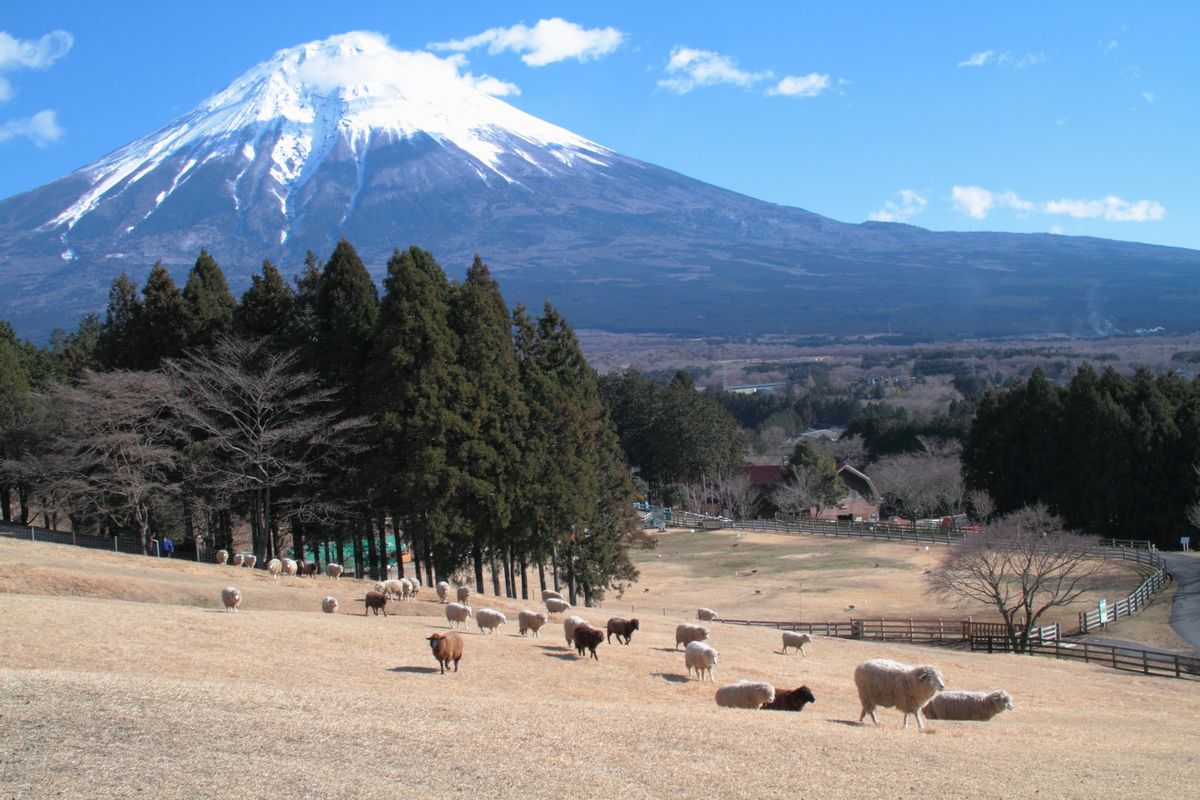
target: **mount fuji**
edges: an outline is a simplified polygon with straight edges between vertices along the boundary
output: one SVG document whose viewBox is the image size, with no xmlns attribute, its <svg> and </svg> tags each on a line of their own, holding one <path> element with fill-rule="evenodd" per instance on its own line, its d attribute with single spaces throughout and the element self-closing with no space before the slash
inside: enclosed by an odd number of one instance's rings
<svg viewBox="0 0 1200 800">
<path fill-rule="evenodd" d="M 579 327 L 700 334 L 908 332 L 929 335 L 1089 334 L 1158 327 L 1176 331 L 1196 329 L 1195 298 L 1200 295 L 1200 252 L 1099 239 L 1035 234 L 941 233 L 893 223 L 845 224 L 807 211 L 763 202 L 633 159 L 519 110 L 484 91 L 487 81 L 463 72 L 460 61 L 393 49 L 377 34 L 358 32 L 285 49 L 170 124 L 52 183 L 0 202 L 0 314 L 26 335 L 43 336 L 54 326 L 72 327 L 79 313 L 102 309 L 111 280 L 124 269 L 139 282 L 159 259 L 180 279 L 203 246 L 219 261 L 236 292 L 268 257 L 287 274 L 297 273 L 309 248 L 324 259 L 339 238 L 350 239 L 377 280 L 394 248 L 416 244 L 433 252 L 451 275 L 457 275 L 478 251 L 496 273 L 508 299 L 537 307 L 548 297 Z"/>
</svg>

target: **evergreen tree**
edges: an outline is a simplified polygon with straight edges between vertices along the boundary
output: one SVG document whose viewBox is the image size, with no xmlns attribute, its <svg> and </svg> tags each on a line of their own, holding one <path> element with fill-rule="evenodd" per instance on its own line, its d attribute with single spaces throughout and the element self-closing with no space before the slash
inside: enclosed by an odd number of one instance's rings
<svg viewBox="0 0 1200 800">
<path fill-rule="evenodd" d="M 186 346 L 210 349 L 219 337 L 231 332 L 235 303 L 221 268 L 206 250 L 203 248 L 188 277 L 183 293 L 187 309 L 187 335 Z"/>
<path fill-rule="evenodd" d="M 800 475 L 811 491 L 813 503 L 816 507 L 818 517 L 823 508 L 835 505 L 848 493 L 846 487 L 837 471 L 837 464 L 832 454 L 827 451 L 813 447 L 809 442 L 801 441 L 795 447 L 788 463 L 792 470 L 791 480 L 796 480 Z"/>
<path fill-rule="evenodd" d="M 359 394 L 372 342 L 372 334 L 378 318 L 378 300 L 376 287 L 351 244 L 343 239 L 338 242 L 322 274 L 316 300 L 317 342 L 317 364 L 319 372 L 327 384 L 346 387 L 346 407 L 356 414 L 360 407 Z"/>
<path fill-rule="evenodd" d="M 274 344 L 276 349 L 284 349 L 291 340 L 291 328 L 294 324 L 295 302 L 294 293 L 285 281 L 277 268 L 268 260 L 263 260 L 262 274 L 252 276 L 252 284 L 243 295 L 240 303 L 234 311 L 233 328 L 237 335 L 248 338 L 269 338 Z"/>
<path fill-rule="evenodd" d="M 164 359 L 180 357 L 187 342 L 190 315 L 184 297 L 165 268 L 159 262 L 152 268 L 143 291 L 143 300 L 136 318 L 137 346 L 134 368 L 145 370 L 156 369 Z"/>
<path fill-rule="evenodd" d="M 136 326 L 141 304 L 139 299 L 137 285 L 123 272 L 111 284 L 104 323 L 99 333 L 97 347 L 99 361 L 106 369 L 125 369 L 132 368 L 137 358 L 136 345 L 137 335 Z"/>
</svg>

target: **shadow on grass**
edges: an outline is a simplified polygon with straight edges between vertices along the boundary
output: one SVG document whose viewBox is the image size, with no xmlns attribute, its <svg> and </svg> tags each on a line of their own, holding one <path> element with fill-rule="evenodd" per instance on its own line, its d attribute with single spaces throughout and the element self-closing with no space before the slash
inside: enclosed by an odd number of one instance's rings
<svg viewBox="0 0 1200 800">
<path fill-rule="evenodd" d="M 655 673 L 652 673 L 652 676 L 661 678 L 666 681 L 674 683 L 687 683 L 690 679 L 683 675 L 672 673 L 659 672 Z"/>
<path fill-rule="evenodd" d="M 670 648 L 661 647 L 657 648 L 651 648 L 659 652 L 677 653 L 682 652 L 676 648 Z"/>
<path fill-rule="evenodd" d="M 577 656 L 573 653 L 562 653 L 560 650 L 555 652 L 543 652 L 543 655 L 563 661 L 574 661 L 578 660 Z"/>
<path fill-rule="evenodd" d="M 391 667 L 389 671 L 397 673 L 428 674 L 436 674 L 440 672 L 440 668 L 412 666 Z"/>
</svg>

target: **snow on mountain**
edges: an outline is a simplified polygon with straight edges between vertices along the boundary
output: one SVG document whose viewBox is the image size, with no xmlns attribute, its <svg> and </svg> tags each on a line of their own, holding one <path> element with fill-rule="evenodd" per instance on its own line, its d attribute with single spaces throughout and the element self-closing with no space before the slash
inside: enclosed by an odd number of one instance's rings
<svg viewBox="0 0 1200 800">
<path fill-rule="evenodd" d="M 548 153 L 566 169 L 580 161 L 605 167 L 611 150 L 530 115 L 476 88 L 479 80 L 461 71 L 461 58 L 444 59 L 430 53 L 394 50 L 378 33 L 352 32 L 282 50 L 188 113 L 155 132 L 121 148 L 78 171 L 91 185 L 80 197 L 46 223 L 42 229 L 72 228 L 103 200 L 125 192 L 170 159 L 186 156 L 169 186 L 157 195 L 148 217 L 200 167 L 212 159 L 237 153 L 244 166 L 228 186 L 235 207 L 241 209 L 241 180 L 259 157 L 266 157 L 282 215 L 291 216 L 290 199 L 321 166 L 338 142 L 345 142 L 360 167 L 372 142 L 382 137 L 405 139 L 421 134 L 463 150 L 478 162 L 477 175 L 486 182 L 485 170 L 511 182 L 501 165 L 501 155 L 516 155 L 550 175 L 555 165 L 526 151 Z"/>
</svg>

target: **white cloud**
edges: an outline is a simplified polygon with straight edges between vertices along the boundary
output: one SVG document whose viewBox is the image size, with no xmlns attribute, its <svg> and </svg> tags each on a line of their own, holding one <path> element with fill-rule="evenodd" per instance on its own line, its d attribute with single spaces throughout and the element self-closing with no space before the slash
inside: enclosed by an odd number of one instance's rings
<svg viewBox="0 0 1200 800">
<path fill-rule="evenodd" d="M 982 67 L 991 63 L 997 66 L 1018 69 L 1036 65 L 1045 61 L 1047 57 L 1042 53 L 1027 53 L 1023 55 L 1016 55 L 1009 51 L 999 52 L 990 49 L 971 54 L 968 58 L 958 62 L 957 67 Z"/>
<path fill-rule="evenodd" d="M 532 28 L 520 24 L 505 28 L 493 28 L 463 39 L 429 44 L 430 49 L 464 52 L 486 45 L 491 55 L 507 51 L 522 53 L 522 61 L 529 66 L 538 67 L 573 58 L 581 62 L 597 59 L 615 51 L 625 39 L 624 33 L 612 27 L 587 29 L 559 17 L 539 20 Z"/>
<path fill-rule="evenodd" d="M 759 82 L 772 78 L 773 74 L 770 70 L 759 72 L 750 72 L 740 69 L 732 58 L 712 51 L 676 46 L 672 51 L 666 70 L 672 77 L 659 79 L 658 86 L 682 95 L 696 88 L 725 84 L 730 84 L 747 88 Z"/>
<path fill-rule="evenodd" d="M 487 75 L 475 76 L 468 72 L 463 75 L 463 79 L 480 91 L 490 95 L 499 97 L 512 96 L 518 96 L 522 93 L 518 85 Z"/>
<path fill-rule="evenodd" d="M 892 200 L 885 201 L 881 209 L 871 212 L 868 216 L 868 220 L 887 222 L 905 222 L 924 211 L 927 204 L 927 199 L 912 189 L 903 189 L 896 193 L 899 198 L 899 202 Z"/>
<path fill-rule="evenodd" d="M 1023 199 L 1013 191 L 995 192 L 976 186 L 957 186 L 952 187 L 952 200 L 956 210 L 975 219 L 984 219 L 993 208 L 1001 207 L 1023 212 L 1033 211 L 1036 207 L 1033 202 Z"/>
<path fill-rule="evenodd" d="M 5 31 L 0 31 L 0 70 L 10 70 L 20 68 L 30 68 L 43 69 L 48 67 L 68 52 L 73 44 L 73 36 L 68 32 L 56 29 L 37 40 L 23 40 L 17 39 Z"/>
<path fill-rule="evenodd" d="M 785 76 L 777 84 L 766 91 L 766 95 L 777 95 L 797 97 L 813 97 L 819 95 L 830 87 L 830 76 L 826 74 L 820 74 L 813 72 L 806 76 Z"/>
<path fill-rule="evenodd" d="M 1135 202 L 1130 202 L 1112 194 L 1099 200 L 1062 199 L 1045 203 L 1042 210 L 1049 214 L 1061 214 L 1076 218 L 1102 218 L 1107 221 L 1128 222 L 1160 221 L 1167 213 L 1160 202 L 1145 199 Z"/>
<path fill-rule="evenodd" d="M 57 123 L 55 110 L 43 110 L 30 117 L 0 123 L 0 142 L 15 138 L 22 137 L 28 138 L 39 148 L 44 147 L 62 136 L 63 130 Z"/>
<path fill-rule="evenodd" d="M 1065 232 L 1061 225 L 1055 223 L 1050 226 L 1049 232 L 1056 235 L 1061 235 Z"/>
<path fill-rule="evenodd" d="M 1144 91 L 1141 94 L 1143 98 L 1146 102 L 1153 103 L 1155 100 L 1155 96 L 1152 92 Z"/>
<path fill-rule="evenodd" d="M 986 65 L 996 53 L 992 50 L 986 50 L 972 54 L 972 55 L 957 64 L 958 67 L 980 67 Z"/>
</svg>

